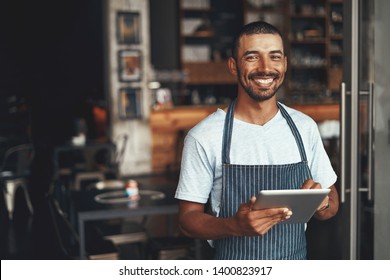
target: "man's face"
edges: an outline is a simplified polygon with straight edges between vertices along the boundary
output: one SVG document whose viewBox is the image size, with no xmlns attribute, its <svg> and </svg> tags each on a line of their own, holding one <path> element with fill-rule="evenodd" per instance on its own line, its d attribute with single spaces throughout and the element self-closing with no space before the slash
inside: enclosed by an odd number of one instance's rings
<svg viewBox="0 0 390 280">
<path fill-rule="evenodd" d="M 287 60 L 284 54 L 284 52 L 282 40 L 279 35 L 273 34 L 254 34 L 252 35 L 245 35 L 241 37 L 237 54 L 237 58 L 235 62 L 236 72 L 241 87 L 240 92 L 243 90 L 255 101 L 262 101 L 272 98 L 283 82 L 287 68 Z"/>
</svg>

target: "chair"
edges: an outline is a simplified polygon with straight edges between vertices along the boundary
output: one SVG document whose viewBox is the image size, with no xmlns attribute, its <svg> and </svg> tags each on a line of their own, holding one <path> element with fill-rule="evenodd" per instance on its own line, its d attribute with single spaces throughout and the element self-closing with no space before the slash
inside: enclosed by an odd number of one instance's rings
<svg viewBox="0 0 390 280">
<path fill-rule="evenodd" d="M 124 158 L 125 151 L 127 146 L 128 136 L 127 134 L 120 134 L 115 140 L 115 145 L 116 147 L 114 155 L 105 149 L 103 149 L 95 155 L 95 160 L 97 164 L 96 170 L 86 171 L 82 171 L 76 172 L 74 178 L 73 189 L 80 190 L 82 181 L 88 181 L 88 183 L 103 181 L 107 178 L 108 179 L 115 179 L 119 177 L 120 170 L 119 170 Z"/>
<path fill-rule="evenodd" d="M 105 240 L 112 242 L 112 244 L 118 248 L 122 259 L 142 259 L 146 258 L 147 244 L 149 238 L 145 228 L 144 227 L 143 222 L 132 221 L 119 219 L 120 220 L 109 220 L 105 222 L 98 222 L 95 224 L 95 228 L 98 234 Z"/>
<path fill-rule="evenodd" d="M 119 178 L 120 176 L 120 168 L 123 162 L 127 146 L 128 139 L 128 135 L 126 134 L 121 134 L 116 137 L 114 141 L 116 146 L 115 152 L 111 162 L 108 163 L 106 172 L 106 176 L 111 179 L 114 178 Z"/>
<path fill-rule="evenodd" d="M 124 156 L 126 150 L 128 138 L 128 135 L 126 134 L 120 134 L 116 139 L 116 145 L 117 147 L 114 160 L 115 160 L 115 164 L 119 165 L 123 162 Z"/>
<path fill-rule="evenodd" d="M 0 171 L 0 181 L 2 190 L 4 195 L 6 207 L 8 212 L 9 218 L 11 221 L 13 218 L 16 191 L 20 187 L 24 191 L 25 199 L 29 210 L 32 215 L 33 209 L 31 201 L 28 193 L 27 184 L 27 180 L 30 174 L 30 166 L 34 156 L 34 147 L 30 144 L 21 144 L 8 149 L 5 153 L 2 165 Z"/>
<path fill-rule="evenodd" d="M 113 148 L 113 150 L 102 149 L 96 152 L 94 159 L 95 165 L 95 169 L 104 173 L 107 179 L 117 179 L 120 175 L 120 167 L 123 162 L 124 157 L 127 145 L 128 138 L 128 134 L 121 134 L 116 137 L 113 141 L 115 145 L 115 152 Z"/>
<path fill-rule="evenodd" d="M 82 190 L 83 186 L 87 186 L 93 182 L 105 181 L 105 176 L 102 172 L 96 171 L 85 171 L 83 172 L 77 172 L 74 176 L 74 182 L 72 188 L 72 189 L 77 191 Z"/>
</svg>

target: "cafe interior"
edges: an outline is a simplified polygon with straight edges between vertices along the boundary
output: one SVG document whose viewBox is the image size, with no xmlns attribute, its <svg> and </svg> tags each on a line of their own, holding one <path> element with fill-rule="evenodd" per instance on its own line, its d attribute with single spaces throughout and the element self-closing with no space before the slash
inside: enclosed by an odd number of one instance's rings
<svg viewBox="0 0 390 280">
<path fill-rule="evenodd" d="M 336 173 L 340 175 L 340 86 L 343 81 L 346 15 L 352 1 L 334 0 L 225 0 L 43 0 L 3 1 L 0 7 L 0 181 L 0 254 L 2 259 L 213 259 L 213 250 L 206 241 L 185 237 L 177 227 L 178 202 L 174 197 L 180 171 L 181 153 L 186 133 L 195 125 L 218 108 L 225 108 L 236 96 L 236 79 L 228 71 L 226 62 L 231 53 L 230 42 L 243 24 L 258 20 L 269 21 L 284 33 L 289 64 L 286 80 L 277 95 L 280 101 L 307 114 L 317 122 L 324 144 Z M 340 214 L 327 222 L 310 221 L 307 229 L 308 259 L 338 259 L 349 258 L 343 251 L 329 250 L 330 244 L 339 244 L 344 216 Z M 365 241 L 374 239 L 372 229 L 361 235 L 360 258 L 374 259 L 374 245 Z M 368 227 L 372 227 L 371 218 L 362 221 Z"/>
</svg>

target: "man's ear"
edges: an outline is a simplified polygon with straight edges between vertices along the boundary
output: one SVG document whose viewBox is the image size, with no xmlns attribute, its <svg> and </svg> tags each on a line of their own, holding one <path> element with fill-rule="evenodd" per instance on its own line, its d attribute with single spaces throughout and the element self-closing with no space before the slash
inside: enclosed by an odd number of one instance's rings
<svg viewBox="0 0 390 280">
<path fill-rule="evenodd" d="M 285 68 L 285 72 L 287 72 L 288 63 L 287 60 L 287 56 L 284 57 L 284 62 L 285 66 L 284 64 Z"/>
<path fill-rule="evenodd" d="M 229 57 L 228 61 L 228 65 L 229 71 L 232 75 L 237 76 L 237 65 L 236 61 L 233 57 Z"/>
</svg>

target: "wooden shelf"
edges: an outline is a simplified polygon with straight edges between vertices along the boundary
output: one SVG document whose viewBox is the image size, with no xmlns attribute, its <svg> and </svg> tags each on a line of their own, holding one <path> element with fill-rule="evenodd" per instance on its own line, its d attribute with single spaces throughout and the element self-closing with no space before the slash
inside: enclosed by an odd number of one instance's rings
<svg viewBox="0 0 390 280">
<path fill-rule="evenodd" d="M 340 116 L 340 106 L 337 102 L 333 104 L 327 104 L 305 105 L 297 105 L 291 104 L 290 106 L 295 109 L 304 113 L 311 117 L 315 121 L 318 123 L 321 122 L 328 120 L 339 120 Z"/>
<path fill-rule="evenodd" d="M 290 66 L 294 68 L 295 69 L 299 69 L 297 70 L 302 69 L 327 69 L 327 65 L 292 65 Z"/>
<path fill-rule="evenodd" d="M 343 40 L 343 35 L 339 34 L 340 35 L 330 35 L 330 39 L 333 40 Z"/>
<path fill-rule="evenodd" d="M 203 32 L 196 32 L 198 33 L 190 34 L 182 34 L 182 38 L 183 37 L 186 39 L 201 39 L 210 38 L 214 38 L 215 34 L 210 32 L 205 33 L 207 32 L 201 33 Z"/>
<path fill-rule="evenodd" d="M 161 131 L 170 131 L 187 130 L 196 125 L 200 121 L 216 110 L 219 107 L 217 106 L 181 106 L 169 109 L 158 110 L 152 111 L 150 119 L 150 124 L 152 131 L 156 132 Z"/>
<path fill-rule="evenodd" d="M 326 43 L 326 39 L 324 38 L 303 38 L 305 39 L 299 40 L 295 39 L 290 41 L 291 44 L 324 44 Z"/>
<path fill-rule="evenodd" d="M 326 15 L 324 14 L 291 14 L 290 16 L 291 18 L 304 19 L 325 19 L 326 17 Z"/>
<path fill-rule="evenodd" d="M 197 85 L 218 84 L 236 84 L 236 78 L 228 71 L 227 61 L 221 61 L 219 62 L 187 62 L 183 63 L 183 70 L 188 74 L 188 78 L 185 82 L 189 85 L 194 85 L 199 84 Z"/>
<path fill-rule="evenodd" d="M 212 12 L 212 9 L 210 8 L 181 8 L 182 11 L 186 13 L 208 13 Z"/>
</svg>

